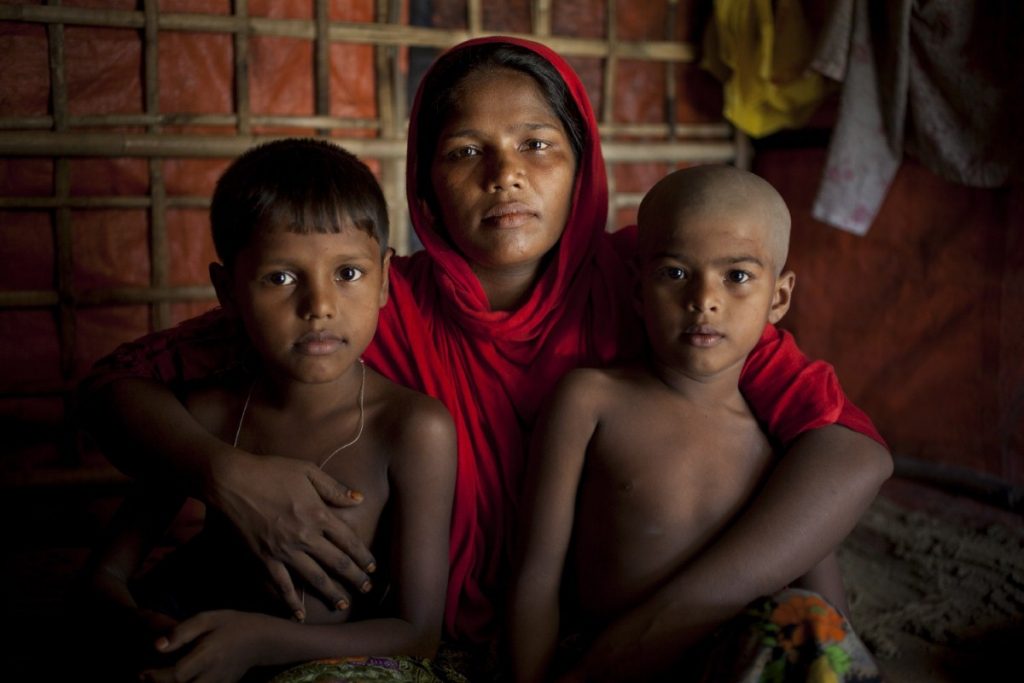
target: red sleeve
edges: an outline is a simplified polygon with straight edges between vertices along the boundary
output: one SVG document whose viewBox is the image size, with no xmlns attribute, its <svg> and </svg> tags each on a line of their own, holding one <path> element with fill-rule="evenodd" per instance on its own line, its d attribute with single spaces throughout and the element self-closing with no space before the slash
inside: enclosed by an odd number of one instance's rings
<svg viewBox="0 0 1024 683">
<path fill-rule="evenodd" d="M 767 325 L 758 343 L 748 357 L 740 378 L 740 388 L 757 418 L 765 427 L 766 431 L 783 444 L 788 444 L 804 432 L 827 425 L 838 424 L 868 436 L 885 446 L 885 442 L 866 414 L 850 402 L 844 393 L 832 366 L 822 361 L 810 361 L 799 349 L 790 333 Z"/>
<path fill-rule="evenodd" d="M 151 379 L 172 386 L 195 379 L 208 377 L 220 371 L 237 367 L 243 357 L 243 343 L 236 326 L 219 307 L 202 315 L 188 320 L 173 328 L 156 332 L 119 346 L 111 353 L 98 361 L 83 381 L 82 386 L 86 392 L 118 379 L 133 378 Z"/>
</svg>

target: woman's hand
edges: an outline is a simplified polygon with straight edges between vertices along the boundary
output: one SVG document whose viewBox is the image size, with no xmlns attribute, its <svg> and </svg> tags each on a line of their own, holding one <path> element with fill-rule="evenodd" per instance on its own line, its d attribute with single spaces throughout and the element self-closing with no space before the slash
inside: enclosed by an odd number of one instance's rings
<svg viewBox="0 0 1024 683">
<path fill-rule="evenodd" d="M 237 451 L 231 455 L 212 462 L 206 488 L 208 502 L 227 516 L 251 550 L 263 562 L 286 604 L 300 622 L 305 616 L 301 599 L 295 588 L 289 570 L 317 592 L 327 604 L 345 607 L 351 604 L 350 592 L 341 586 L 338 579 L 359 590 L 368 585 L 369 576 L 376 568 L 374 558 L 353 530 L 335 514 L 333 509 L 360 504 L 362 495 L 345 487 L 310 463 L 274 456 L 255 456 Z"/>
<path fill-rule="evenodd" d="M 158 652 L 165 655 L 174 653 L 192 644 L 190 650 L 171 667 L 144 671 L 139 679 L 156 683 L 184 681 L 219 683 L 228 683 L 239 680 L 250 668 L 261 663 L 276 618 L 265 615 L 226 610 L 201 613 L 180 623 L 165 636 L 157 639 L 155 646 Z"/>
</svg>

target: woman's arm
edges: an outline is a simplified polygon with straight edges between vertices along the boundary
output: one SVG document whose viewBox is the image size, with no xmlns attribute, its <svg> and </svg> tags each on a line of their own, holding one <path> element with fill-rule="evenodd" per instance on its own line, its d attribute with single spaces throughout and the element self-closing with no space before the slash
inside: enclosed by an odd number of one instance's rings
<svg viewBox="0 0 1024 683">
<path fill-rule="evenodd" d="M 360 497 L 310 465 L 284 458 L 256 457 L 222 443 L 194 420 L 167 384 L 209 376 L 217 370 L 239 363 L 238 342 L 224 317 L 214 311 L 168 331 L 156 333 L 125 345 L 99 363 L 82 387 L 82 404 L 88 425 L 112 463 L 128 475 L 175 482 L 185 491 L 224 512 L 250 548 L 262 560 L 290 608 L 300 614 L 301 604 L 288 569 L 313 586 L 319 586 L 323 599 L 333 604 L 349 595 L 336 578 L 359 587 L 373 566 L 373 557 L 352 531 L 330 509 L 359 503 Z"/>
<path fill-rule="evenodd" d="M 612 624 L 597 639 L 579 670 L 586 680 L 613 681 L 641 680 L 674 664 L 682 653 L 734 616 L 756 597 L 776 592 L 820 562 L 850 532 L 893 470 L 891 456 L 876 440 L 842 427 L 830 426 L 808 432 L 797 439 L 748 508 L 713 544 L 687 565 L 654 596 Z"/>
</svg>

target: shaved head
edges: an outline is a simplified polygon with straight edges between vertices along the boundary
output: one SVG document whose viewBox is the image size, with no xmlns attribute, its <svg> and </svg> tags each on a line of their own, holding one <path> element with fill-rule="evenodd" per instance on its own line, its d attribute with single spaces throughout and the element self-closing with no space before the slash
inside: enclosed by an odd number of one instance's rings
<svg viewBox="0 0 1024 683">
<path fill-rule="evenodd" d="M 791 221 L 790 214 L 783 199 L 769 183 L 755 174 L 727 165 L 714 164 L 691 167 L 670 173 L 653 186 L 641 202 L 638 217 L 640 231 L 639 246 L 641 257 L 647 255 L 657 237 L 659 227 L 692 217 L 714 214 L 754 216 L 765 226 L 766 245 L 771 255 L 775 274 L 780 274 L 787 259 Z"/>
</svg>

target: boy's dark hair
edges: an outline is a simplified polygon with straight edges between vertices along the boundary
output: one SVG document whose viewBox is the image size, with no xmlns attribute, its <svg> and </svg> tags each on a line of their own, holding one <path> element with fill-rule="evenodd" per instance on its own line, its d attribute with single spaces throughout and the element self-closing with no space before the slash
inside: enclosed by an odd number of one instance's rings
<svg viewBox="0 0 1024 683">
<path fill-rule="evenodd" d="M 534 79 L 567 133 L 576 161 L 581 157 L 587 128 L 571 93 L 556 68 L 540 55 L 528 49 L 511 43 L 492 42 L 472 46 L 443 54 L 428 73 L 421 85 L 422 98 L 418 112 L 416 153 L 417 163 L 416 186 L 421 198 L 426 199 L 432 208 L 436 208 L 431 179 L 431 169 L 441 131 L 455 106 L 459 84 L 470 75 L 482 70 L 509 69 L 524 73 Z"/>
<path fill-rule="evenodd" d="M 272 226 L 299 234 L 322 233 L 338 233 L 351 225 L 365 232 L 378 241 L 382 255 L 388 246 L 389 225 L 386 203 L 378 183 L 367 166 L 348 151 L 327 141 L 311 139 L 282 139 L 254 147 L 237 158 L 218 180 L 211 203 L 210 216 L 213 239 L 218 257 L 229 268 L 256 231 Z"/>
</svg>

